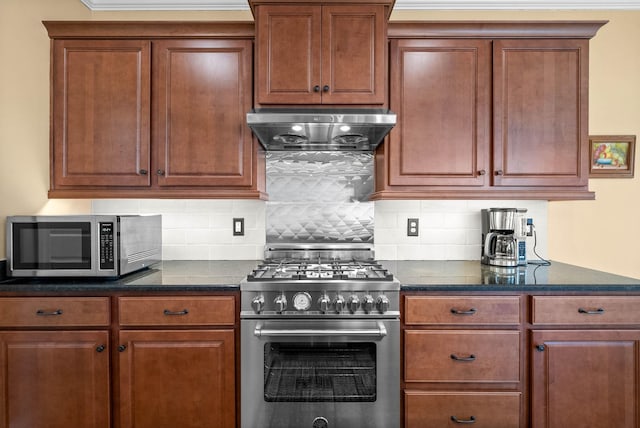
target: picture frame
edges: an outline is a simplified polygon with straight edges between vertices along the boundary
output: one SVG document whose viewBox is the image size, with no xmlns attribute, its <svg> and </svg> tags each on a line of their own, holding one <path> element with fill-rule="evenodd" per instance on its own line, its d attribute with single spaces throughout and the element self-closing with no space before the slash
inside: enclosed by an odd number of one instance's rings
<svg viewBox="0 0 640 428">
<path fill-rule="evenodd" d="M 636 135 L 595 135 L 589 137 L 589 163 L 590 161 L 589 174 L 590 178 L 634 178 L 635 147 Z"/>
</svg>

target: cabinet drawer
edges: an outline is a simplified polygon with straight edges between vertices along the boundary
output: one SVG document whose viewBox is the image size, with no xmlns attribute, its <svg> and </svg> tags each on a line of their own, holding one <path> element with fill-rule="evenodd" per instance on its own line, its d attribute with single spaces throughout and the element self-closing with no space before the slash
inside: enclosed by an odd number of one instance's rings
<svg viewBox="0 0 640 428">
<path fill-rule="evenodd" d="M 640 296 L 629 296 L 623 297 L 609 296 L 532 296 L 532 324 L 575 324 L 592 325 L 615 324 L 640 324 Z"/>
<path fill-rule="evenodd" d="M 520 393 L 499 392 L 488 392 L 484 393 L 405 391 L 405 428 L 442 427 L 464 426 L 469 423 L 478 428 L 519 428 L 520 408 Z"/>
<path fill-rule="evenodd" d="M 520 382 L 520 335 L 519 331 L 469 330 L 458 331 L 448 330 L 406 330 L 404 337 L 405 382 Z"/>
<path fill-rule="evenodd" d="M 520 296 L 466 297 L 444 297 L 406 296 L 405 301 L 405 324 L 412 325 L 441 324 L 471 324 L 475 325 L 488 324 L 520 324 Z"/>
<path fill-rule="evenodd" d="M 0 327 L 45 327 L 50 326 L 63 327 L 86 326 L 110 326 L 110 306 L 108 297 L 98 297 L 92 298 L 86 297 L 74 298 L 76 297 L 50 298 L 30 297 L 32 298 L 0 298 Z"/>
<path fill-rule="evenodd" d="M 235 325 L 235 296 L 219 296 L 197 297 L 189 297 L 122 297 L 118 298 L 119 314 L 119 323 L 123 326 L 148 326 L 153 325 L 164 326 L 168 325 L 181 326 L 206 325 Z"/>
</svg>

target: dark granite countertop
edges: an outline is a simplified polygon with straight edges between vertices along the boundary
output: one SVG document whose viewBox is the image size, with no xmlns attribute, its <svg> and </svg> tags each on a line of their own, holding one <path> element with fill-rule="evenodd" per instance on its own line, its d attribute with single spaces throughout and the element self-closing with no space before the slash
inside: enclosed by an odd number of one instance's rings
<svg viewBox="0 0 640 428">
<path fill-rule="evenodd" d="M 259 261 L 243 260 L 239 261 L 165 261 L 156 264 L 147 269 L 130 274 L 118 279 L 70 278 L 36 278 L 32 279 L 22 278 L 9 279 L 0 283 L 0 292 L 111 292 L 115 291 L 156 292 L 161 291 L 176 292 L 193 291 L 204 292 L 227 291 L 237 291 L 241 280 L 253 269 L 258 265 Z"/>
<path fill-rule="evenodd" d="M 640 280 L 553 261 L 550 266 L 538 265 L 529 265 L 525 268 L 509 269 L 486 266 L 477 261 L 382 261 L 383 265 L 393 273 L 401 283 L 403 291 L 526 291 L 530 292 L 543 291 L 582 292 L 640 292 Z"/>
<path fill-rule="evenodd" d="M 383 265 L 398 278 L 404 291 L 478 291 L 577 292 L 640 292 L 640 280 L 553 261 L 549 267 L 532 265 L 514 270 L 495 268 L 483 265 L 478 261 L 381 261 Z M 257 260 L 241 260 L 237 261 L 164 261 L 144 270 L 112 280 L 85 278 L 68 278 L 64 279 L 38 278 L 33 279 L 19 278 L 0 281 L 0 292 L 22 293 L 37 292 L 51 293 L 56 292 L 200 292 L 237 291 L 241 280 L 261 262 Z"/>
</svg>

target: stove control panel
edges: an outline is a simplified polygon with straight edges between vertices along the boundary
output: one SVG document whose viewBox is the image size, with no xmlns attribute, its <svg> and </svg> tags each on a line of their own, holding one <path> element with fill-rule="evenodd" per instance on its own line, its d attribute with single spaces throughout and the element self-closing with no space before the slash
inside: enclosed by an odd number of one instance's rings
<svg viewBox="0 0 640 428">
<path fill-rule="evenodd" d="M 294 316 L 298 317 L 311 316 L 321 317 L 325 316 L 344 317 L 361 316 L 365 317 L 386 316 L 395 316 L 399 314 L 399 291 L 380 291 L 373 290 L 352 292 L 328 291 L 312 292 L 304 291 L 248 291 L 242 293 L 242 316 Z"/>
</svg>

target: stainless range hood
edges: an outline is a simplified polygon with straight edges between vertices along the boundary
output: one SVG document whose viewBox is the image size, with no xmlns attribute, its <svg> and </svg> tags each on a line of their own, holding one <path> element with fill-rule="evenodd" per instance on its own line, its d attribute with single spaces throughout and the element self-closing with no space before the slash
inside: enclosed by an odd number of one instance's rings
<svg viewBox="0 0 640 428">
<path fill-rule="evenodd" d="M 266 150 L 288 151 L 295 150 L 302 150 L 331 151 L 335 150 L 350 151 L 372 151 L 379 145 L 396 123 L 396 115 L 388 109 L 360 109 L 352 108 L 335 109 L 323 108 L 303 109 L 263 108 L 250 111 L 247 115 L 247 123 Z"/>
</svg>

